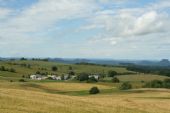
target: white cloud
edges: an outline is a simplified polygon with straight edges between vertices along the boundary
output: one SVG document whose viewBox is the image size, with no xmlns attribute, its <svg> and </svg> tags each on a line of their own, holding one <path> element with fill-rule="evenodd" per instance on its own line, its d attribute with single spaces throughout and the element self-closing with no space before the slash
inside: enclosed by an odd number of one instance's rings
<svg viewBox="0 0 170 113">
<path fill-rule="evenodd" d="M 0 19 L 5 19 L 8 15 L 9 17 L 9 15 L 12 11 L 10 9 L 4 8 L 0 8 Z"/>
<path fill-rule="evenodd" d="M 82 19 L 86 21 L 81 28 L 76 28 L 79 30 L 73 30 L 78 33 L 82 31 L 87 32 L 87 33 L 92 30 L 100 29 L 99 33 L 94 33 L 94 36 L 88 36 L 87 38 L 91 37 L 89 43 L 83 42 L 88 44 L 83 48 L 80 47 L 80 51 L 77 46 L 77 54 L 84 52 L 86 55 L 92 46 L 96 51 L 96 55 L 100 55 L 107 54 L 107 56 L 112 55 L 112 51 L 122 54 L 128 52 L 132 55 L 134 51 L 143 51 L 149 47 L 148 51 L 155 48 L 159 45 L 158 42 L 160 34 L 162 39 L 161 44 L 167 42 L 168 38 L 164 38 L 168 34 L 170 27 L 170 21 L 169 13 L 163 10 L 164 8 L 168 8 L 170 3 L 168 0 L 164 0 L 157 3 L 147 5 L 143 7 L 136 7 L 128 8 L 125 6 L 121 8 L 117 7 L 120 4 L 125 4 L 131 0 L 93 0 L 39 0 L 38 2 L 29 7 L 24 8 L 19 12 L 16 13 L 15 10 L 4 8 L 0 8 L 0 42 L 0 46 L 4 48 L 6 47 L 10 48 L 14 47 L 15 49 L 12 54 L 17 53 L 17 50 L 22 51 L 21 47 L 25 49 L 34 48 L 33 46 L 37 46 L 45 44 L 49 41 L 53 41 L 49 38 L 52 35 L 43 35 L 43 32 L 48 32 L 48 29 L 52 29 L 57 27 L 57 23 L 60 23 L 61 21 L 65 21 L 77 19 Z M 154 41 L 154 46 L 151 46 L 151 41 Z M 103 7 L 109 5 L 109 8 L 105 8 Z M 67 32 L 64 34 L 71 34 L 71 32 Z M 79 47 L 84 43 L 81 41 Z M 4 2 L 6 0 L 0 0 L 0 2 Z M 110 6 L 112 4 L 116 5 L 114 7 Z M 99 45 L 102 45 L 103 48 L 99 47 Z M 13 13 L 16 15 L 11 16 Z M 1 48 L 0 51 L 4 51 Z M 39 35 L 34 35 L 38 33 Z M 62 38 L 61 36 L 57 38 Z M 74 45 L 73 43 L 69 45 Z M 101 5 L 104 4 L 104 6 Z"/>
</svg>

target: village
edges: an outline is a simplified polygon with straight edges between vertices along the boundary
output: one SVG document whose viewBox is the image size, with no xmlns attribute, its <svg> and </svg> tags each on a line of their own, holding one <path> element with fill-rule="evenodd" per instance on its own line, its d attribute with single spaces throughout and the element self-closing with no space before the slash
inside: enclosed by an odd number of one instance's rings
<svg viewBox="0 0 170 113">
<path fill-rule="evenodd" d="M 53 75 L 46 75 L 36 74 L 32 74 L 34 75 L 30 75 L 30 79 L 35 80 L 48 80 L 46 79 L 50 80 L 54 80 L 58 81 L 65 80 L 74 80 L 78 77 L 76 75 L 72 75 L 66 74 L 61 76 Z M 87 78 L 93 78 L 97 80 L 99 80 L 100 76 L 99 74 L 92 74 L 87 76 L 89 77 Z"/>
</svg>

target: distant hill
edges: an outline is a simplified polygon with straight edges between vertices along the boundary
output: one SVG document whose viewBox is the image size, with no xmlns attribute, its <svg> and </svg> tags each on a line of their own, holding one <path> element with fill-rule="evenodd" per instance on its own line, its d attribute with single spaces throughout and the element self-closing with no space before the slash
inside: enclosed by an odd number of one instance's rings
<svg viewBox="0 0 170 113">
<path fill-rule="evenodd" d="M 122 66 L 133 65 L 137 65 L 152 66 L 170 66 L 170 61 L 167 59 L 162 59 L 161 61 L 151 60 L 121 60 L 105 59 L 87 59 L 83 58 L 85 59 L 77 58 L 47 58 L 48 60 L 49 61 L 61 63 L 73 64 L 80 63 L 89 63 L 94 64 L 109 65 L 115 65 L 117 66 L 122 65 L 120 66 L 124 65 Z M 14 59 L 18 60 L 21 58 L 0 58 L 0 60 L 5 60 Z M 31 59 L 30 57 L 29 59 Z"/>
</svg>

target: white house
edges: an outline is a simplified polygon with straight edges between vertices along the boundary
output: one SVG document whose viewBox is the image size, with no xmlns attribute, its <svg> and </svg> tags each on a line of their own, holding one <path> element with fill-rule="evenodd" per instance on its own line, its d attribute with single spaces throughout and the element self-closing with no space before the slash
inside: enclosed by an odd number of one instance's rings
<svg viewBox="0 0 170 113">
<path fill-rule="evenodd" d="M 61 76 L 57 76 L 56 79 L 57 80 L 62 80 Z"/>
<path fill-rule="evenodd" d="M 89 75 L 89 78 L 93 77 L 97 80 L 99 80 L 99 75 L 95 74 L 97 75 Z"/>
<path fill-rule="evenodd" d="M 65 75 L 64 76 L 64 80 L 68 80 L 69 79 L 69 75 L 67 74 Z"/>
<path fill-rule="evenodd" d="M 30 79 L 36 80 L 37 76 L 36 78 L 36 75 L 30 75 Z"/>
<path fill-rule="evenodd" d="M 52 78 L 54 80 L 62 80 L 61 77 L 61 76 L 52 75 L 48 75 L 48 77 Z"/>
<path fill-rule="evenodd" d="M 54 80 L 56 80 L 56 75 L 51 75 L 50 77 Z"/>
<path fill-rule="evenodd" d="M 97 80 L 99 80 L 99 75 L 94 75 L 94 78 Z"/>
<path fill-rule="evenodd" d="M 30 79 L 35 80 L 43 80 L 47 78 L 48 77 L 45 77 L 41 75 L 30 75 Z"/>
</svg>

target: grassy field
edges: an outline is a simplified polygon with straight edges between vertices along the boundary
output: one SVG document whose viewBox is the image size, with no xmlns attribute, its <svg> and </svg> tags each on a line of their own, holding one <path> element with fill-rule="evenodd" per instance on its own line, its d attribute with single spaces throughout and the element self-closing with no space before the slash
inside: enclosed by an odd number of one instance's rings
<svg viewBox="0 0 170 113">
<path fill-rule="evenodd" d="M 53 62 L 35 61 L 0 61 L 0 66 L 5 66 L 7 68 L 14 68 L 16 71 L 16 73 L 13 73 L 4 71 L 0 71 L 0 79 L 6 80 L 17 79 L 21 78 L 23 75 L 26 76 L 33 74 L 34 74 L 38 71 L 45 73 L 45 72 L 52 73 L 58 75 L 67 74 L 69 72 L 69 68 L 70 66 L 72 67 L 74 72 L 77 74 L 84 72 L 93 73 L 107 74 L 109 70 L 113 70 L 118 72 L 119 73 L 131 72 L 125 69 L 127 68 L 115 67 L 105 67 L 101 66 L 83 65 L 74 65 L 64 64 Z M 51 71 L 51 67 L 53 66 L 57 66 L 58 67 L 58 71 L 57 72 Z M 31 68 L 29 68 L 22 66 L 22 64 L 26 64 L 31 66 Z M 45 68 L 45 70 L 42 70 L 42 68 Z"/>
<path fill-rule="evenodd" d="M 86 65 L 77 65 L 61 64 L 53 62 L 33 61 L 20 61 L 4 62 L 0 61 L 0 66 L 4 66 L 8 68 L 13 68 L 17 71 L 15 73 L 4 71 L 0 71 L 0 113 L 169 113 L 170 109 L 170 90 L 166 89 L 141 89 L 142 85 L 146 82 L 154 80 L 163 80 L 169 77 L 164 76 L 144 74 L 132 75 L 121 75 L 117 76 L 121 83 L 112 83 L 109 77 L 105 78 L 105 82 L 89 83 L 83 83 L 76 81 L 52 81 L 48 80 L 42 81 L 34 81 L 24 78 L 28 82 L 19 82 L 18 80 L 22 78 L 23 75 L 33 74 L 37 71 L 52 73 L 51 68 L 53 65 L 58 67 L 57 75 L 68 73 L 69 66 L 73 67 L 73 69 L 77 74 L 82 72 L 95 73 L 101 73 L 106 74 L 110 70 L 114 70 L 120 73 L 130 72 L 125 69 L 127 68 L 115 67 L 109 67 Z M 119 86 L 120 86 L 122 82 L 127 82 L 127 81 L 131 83 L 135 89 L 124 91 L 119 90 Z M 96 95 L 89 95 L 89 89 L 95 86 L 99 87 L 100 93 Z M 21 64 L 27 64 L 31 65 L 31 68 L 21 66 Z M 45 68 L 47 70 L 41 70 L 41 68 Z M 11 79 L 14 82 L 10 82 Z"/>
<path fill-rule="evenodd" d="M 54 94 L 49 92 L 45 92 L 41 90 L 12 88 L 6 86 L 6 87 L 2 88 L 1 86 L 0 91 L 0 113 L 169 113 L 170 109 L 168 106 L 170 106 L 170 92 L 169 90 L 157 91 L 149 91 L 145 90 L 139 91 L 130 91 L 120 92 L 116 91 L 109 94 L 90 95 L 82 96 L 75 96 L 59 94 Z M 62 85 L 64 89 L 68 91 L 72 91 L 89 88 L 89 85 L 94 86 L 94 84 L 88 84 L 87 86 L 84 84 L 79 83 L 75 84 L 71 84 L 69 87 L 66 83 L 61 84 L 59 83 L 58 85 Z M 105 88 L 110 88 L 112 87 L 102 85 L 101 84 L 100 89 Z M 50 88 L 54 88 L 54 86 L 49 85 L 45 84 L 46 87 L 46 85 Z M 57 87 L 57 84 L 55 84 L 56 86 Z"/>
<path fill-rule="evenodd" d="M 157 75 L 145 74 L 136 74 L 138 75 L 135 74 L 133 75 L 125 75 L 117 76 L 120 81 L 135 82 L 140 82 L 145 81 L 146 82 L 154 80 L 163 80 L 169 78 L 169 77 Z"/>
</svg>

